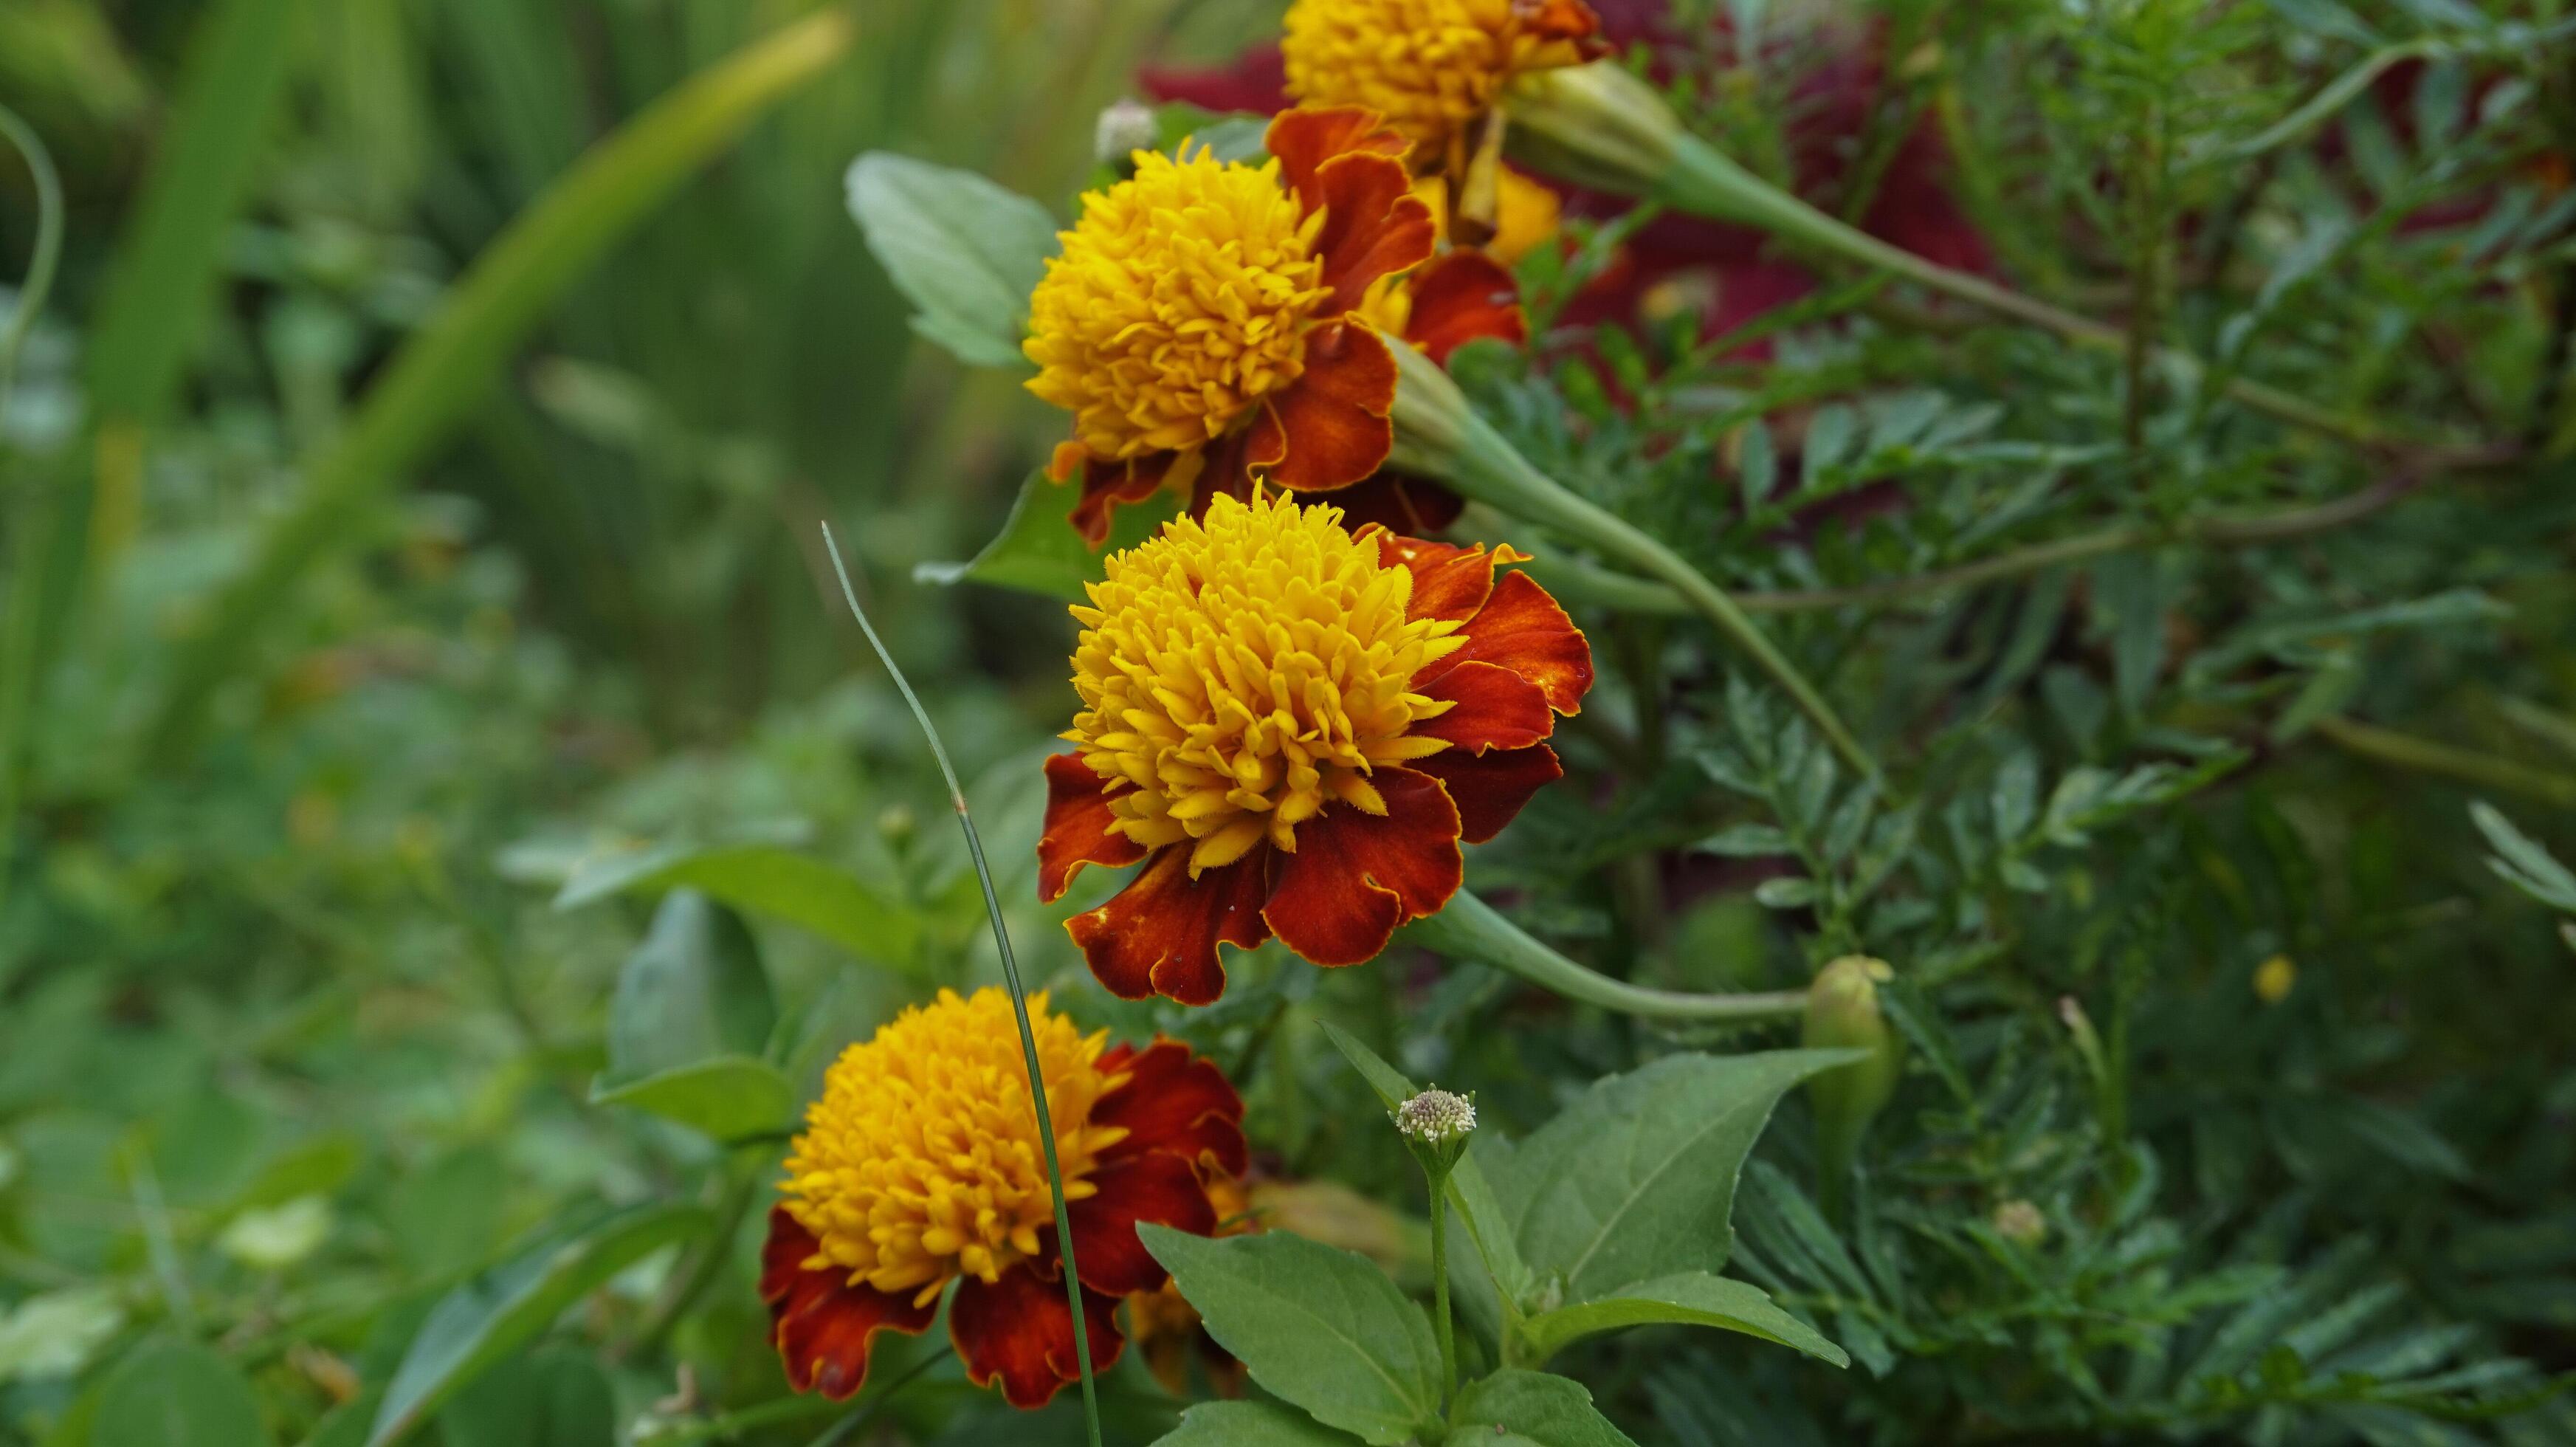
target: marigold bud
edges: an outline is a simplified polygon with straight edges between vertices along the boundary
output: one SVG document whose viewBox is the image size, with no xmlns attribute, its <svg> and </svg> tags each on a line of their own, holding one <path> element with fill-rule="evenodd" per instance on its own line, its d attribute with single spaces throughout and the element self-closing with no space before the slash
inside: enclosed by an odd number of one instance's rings
<svg viewBox="0 0 2576 1447">
<path fill-rule="evenodd" d="M 1436 1088 L 1423 1091 L 1402 1103 L 1395 1115 L 1397 1127 L 1406 1135 L 1429 1145 L 1444 1145 L 1463 1137 L 1476 1128 L 1476 1113 L 1471 1100 Z"/>
<path fill-rule="evenodd" d="M 1151 108 L 1132 98 L 1122 97 L 1100 110 L 1095 123 L 1095 158 L 1104 165 L 1125 166 L 1135 151 L 1154 149 L 1159 138 L 1155 113 Z"/>
<path fill-rule="evenodd" d="M 1816 1120 L 1821 1195 L 1829 1212 L 1837 1212 L 1863 1134 L 1894 1093 L 1903 1065 L 1903 1039 L 1890 1030 L 1878 1001 L 1878 985 L 1894 978 L 1889 964 L 1865 956 L 1847 956 L 1826 964 L 1809 990 L 1803 1041 L 1810 1048 L 1858 1048 L 1871 1052 L 1867 1058 L 1813 1077 L 1807 1087 Z"/>
</svg>

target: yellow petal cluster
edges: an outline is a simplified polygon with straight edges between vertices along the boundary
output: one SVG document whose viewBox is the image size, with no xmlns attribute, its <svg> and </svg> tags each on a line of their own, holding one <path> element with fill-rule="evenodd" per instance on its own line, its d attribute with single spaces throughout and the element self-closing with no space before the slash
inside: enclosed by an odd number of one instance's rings
<svg viewBox="0 0 2576 1447">
<path fill-rule="evenodd" d="M 1262 398 L 1289 385 L 1303 372 L 1305 323 L 1329 294 L 1313 244 L 1323 213 L 1305 215 L 1272 161 L 1256 167 L 1184 149 L 1182 159 L 1140 150 L 1133 177 L 1084 197 L 1082 213 L 1032 295 L 1026 354 L 1040 369 L 1029 390 L 1074 414 L 1076 437 L 1096 457 L 1112 460 L 1202 445 L 1220 436 Z"/>
<path fill-rule="evenodd" d="M 1492 107 L 1505 86 L 1518 74 L 1577 61 L 1573 46 L 1535 34 L 1522 22 L 1526 0 L 1296 0 L 1287 13 L 1282 44 L 1289 95 L 1304 104 L 1371 108 L 1418 145 L 1437 148 L 1454 132 Z"/>
<path fill-rule="evenodd" d="M 949 1281 L 968 1273 L 988 1282 L 1039 1250 L 1039 1233 L 1053 1222 L 1052 1200 L 1013 1009 L 1004 991 L 987 987 L 966 998 L 944 989 L 933 1003 L 909 1007 L 868 1041 L 851 1046 L 832 1066 L 787 1162 L 781 1203 L 821 1244 L 808 1268 L 846 1270 L 850 1283 L 932 1300 Z M 1097 1070 L 1107 1032 L 1084 1036 L 1038 994 L 1028 1000 L 1068 1199 L 1085 1199 L 1096 1190 L 1087 1180 L 1096 1155 L 1127 1135 L 1123 1128 L 1090 1126 L 1094 1102 L 1123 1079 Z"/>
<path fill-rule="evenodd" d="M 1107 560 L 1105 581 L 1088 585 L 1093 606 L 1071 609 L 1083 628 L 1071 663 L 1083 709 L 1064 736 L 1101 777 L 1135 785 L 1110 800 L 1118 830 L 1147 849 L 1193 840 L 1192 873 L 1234 862 L 1264 839 L 1293 852 L 1295 827 L 1334 802 L 1382 816 L 1387 806 L 1368 778 L 1375 767 L 1426 757 L 1447 745 L 1407 731 L 1453 706 L 1408 691 L 1418 670 L 1465 645 L 1455 620 L 1407 619 L 1413 577 L 1405 567 L 1382 565 L 1375 538 L 1353 538 L 1330 506 L 1301 507 L 1287 495 L 1256 496 L 1249 504 L 1220 494 L 1202 519 L 1175 519 L 1155 538 Z"/>
</svg>

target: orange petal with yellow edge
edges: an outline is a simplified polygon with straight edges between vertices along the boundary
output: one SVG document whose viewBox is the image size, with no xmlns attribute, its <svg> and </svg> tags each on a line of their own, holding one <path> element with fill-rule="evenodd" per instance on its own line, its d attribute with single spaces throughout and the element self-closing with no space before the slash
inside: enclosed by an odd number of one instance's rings
<svg viewBox="0 0 2576 1447">
<path fill-rule="evenodd" d="M 1115 816 L 1108 804 L 1108 783 L 1077 754 L 1050 755 L 1043 766 L 1049 792 L 1039 846 L 1039 899 L 1049 904 L 1062 896 L 1081 869 L 1092 864 L 1114 867 L 1135 863 L 1144 857 L 1145 848 L 1113 828 Z"/>
<path fill-rule="evenodd" d="M 1395 362 L 1384 341 L 1366 326 L 1338 320 L 1313 329 L 1308 338 L 1305 371 L 1295 383 L 1271 399 L 1249 433 L 1246 446 L 1257 455 L 1274 451 L 1281 455 L 1265 474 L 1269 482 L 1297 491 L 1328 491 L 1360 482 L 1376 471 L 1392 450 L 1393 432 L 1390 417 L 1397 385 Z"/>
<path fill-rule="evenodd" d="M 1492 663 L 1472 661 L 1451 666 L 1443 659 L 1436 676 L 1415 685 L 1418 692 L 1436 701 L 1450 701 L 1455 705 L 1445 712 L 1414 724 L 1408 732 L 1448 740 L 1455 749 L 1480 754 L 1496 750 L 1519 750 L 1539 743 L 1551 735 L 1555 717 L 1543 687 L 1527 678 Z"/>
<path fill-rule="evenodd" d="M 1419 761 L 1410 766 L 1442 782 L 1460 815 L 1463 842 L 1486 843 L 1508 825 L 1539 789 L 1563 776 L 1562 765 L 1551 747 L 1541 744 L 1525 748 L 1494 751 L 1479 755 L 1455 748 Z"/>
<path fill-rule="evenodd" d="M 1266 843 L 1233 864 L 1208 870 L 1194 881 L 1188 871 L 1189 848 L 1177 845 L 1157 851 L 1127 887 L 1099 908 L 1068 920 L 1065 927 L 1103 987 L 1121 998 L 1138 999 L 1159 993 L 1187 1005 L 1211 1004 L 1222 995 L 1226 975 L 1218 957 L 1220 943 L 1251 949 L 1269 936 L 1261 912 L 1268 847 Z"/>
<path fill-rule="evenodd" d="M 1445 366 L 1451 353 L 1466 341 L 1496 338 L 1516 346 L 1527 342 L 1527 321 L 1520 304 L 1517 283 L 1509 271 L 1482 250 L 1452 250 L 1416 273 L 1405 283 L 1411 297 L 1411 309 L 1405 328 L 1405 339 L 1435 363 Z"/>
<path fill-rule="evenodd" d="M 1075 1244 L 1075 1259 L 1085 1287 L 1114 1296 L 1157 1289 L 1169 1279 L 1169 1273 L 1144 1246 L 1135 1230 L 1139 1223 L 1153 1223 L 1204 1237 L 1215 1233 L 1218 1216 L 1192 1163 L 1167 1152 L 1148 1152 L 1096 1165 L 1088 1179 L 1095 1193 L 1067 1207 Z"/>
<path fill-rule="evenodd" d="M 1169 1152 L 1196 1164 L 1211 1164 L 1229 1175 L 1240 1176 L 1248 1169 L 1247 1148 L 1241 1125 L 1245 1107 L 1233 1086 L 1211 1061 L 1193 1054 L 1186 1044 L 1162 1039 L 1140 1052 L 1125 1043 L 1111 1048 L 1096 1063 L 1103 1077 L 1129 1077 L 1096 1100 L 1089 1120 L 1093 1126 L 1123 1128 L 1129 1134 L 1099 1153 L 1097 1159 L 1108 1161 L 1147 1151 Z"/>
<path fill-rule="evenodd" d="M 974 1276 L 963 1278 L 950 1309 L 950 1334 L 970 1381 L 981 1387 L 999 1381 L 1005 1400 L 1015 1408 L 1032 1409 L 1045 1406 L 1062 1387 L 1080 1378 L 1071 1311 L 1062 1279 L 1047 1280 L 1031 1262 L 1022 1262 L 989 1284 Z M 1125 1341 L 1115 1322 L 1116 1299 L 1085 1290 L 1082 1296 L 1094 1371 L 1104 1375 L 1120 1355 Z"/>
<path fill-rule="evenodd" d="M 1328 203 L 1320 174 L 1325 163 L 1345 154 L 1360 153 L 1400 158 L 1409 145 L 1399 133 L 1385 126 L 1378 113 L 1359 107 L 1300 107 L 1279 112 L 1265 131 L 1265 147 L 1281 164 L 1283 178 L 1309 213 Z"/>
<path fill-rule="evenodd" d="M 1462 631 L 1467 644 L 1440 662 L 1455 665 L 1478 661 L 1496 664 L 1539 685 L 1558 714 L 1579 713 L 1582 697 L 1594 681 L 1594 670 L 1586 638 L 1556 601 L 1524 572 L 1505 574 Z"/>
<path fill-rule="evenodd" d="M 760 1291 L 772 1314 L 772 1342 L 780 1353 L 791 1388 L 799 1392 L 817 1391 L 836 1401 L 857 1393 L 865 1381 L 873 1336 L 885 1330 L 914 1336 L 928 1329 L 937 1311 L 936 1299 L 915 1305 L 912 1292 L 890 1293 L 847 1282 L 847 1273 L 836 1268 L 810 1269 L 805 1265 L 819 1253 L 819 1241 L 783 1207 L 773 1207 L 763 1251 Z"/>
<path fill-rule="evenodd" d="M 1381 953 L 1396 926 L 1440 909 L 1463 883 L 1459 813 L 1437 780 L 1406 767 L 1380 767 L 1370 777 L 1389 811 L 1378 817 L 1336 804 L 1296 827 L 1296 851 L 1274 853 L 1265 918 L 1285 944 L 1318 966 L 1344 966 L 1362 963 Z"/>
</svg>

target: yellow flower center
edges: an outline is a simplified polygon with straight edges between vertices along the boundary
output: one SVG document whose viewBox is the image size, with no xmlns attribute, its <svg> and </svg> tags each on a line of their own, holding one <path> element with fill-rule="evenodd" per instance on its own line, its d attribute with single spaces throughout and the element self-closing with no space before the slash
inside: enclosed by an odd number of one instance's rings
<svg viewBox="0 0 2576 1447">
<path fill-rule="evenodd" d="M 1527 32 L 1518 13 L 1522 0 L 1296 0 L 1286 15 L 1282 45 L 1289 94 L 1301 102 L 1332 106 L 1355 105 L 1374 110 L 1414 142 L 1434 146 L 1492 106 L 1506 84 L 1523 71 L 1573 60 L 1570 48 Z"/>
<path fill-rule="evenodd" d="M 1375 538 L 1355 538 L 1340 526 L 1340 509 L 1300 506 L 1283 494 L 1243 502 L 1220 494 L 1202 519 L 1176 519 L 1158 536 L 1107 561 L 1105 581 L 1088 585 L 1093 606 L 1071 609 L 1083 628 L 1072 663 L 1083 710 L 1065 735 L 1100 776 L 1136 786 L 1110 800 L 1118 830 L 1147 849 L 1193 840 L 1192 873 L 1234 862 L 1264 839 L 1293 852 L 1295 826 L 1334 802 L 1382 816 L 1386 804 L 1368 777 L 1375 767 L 1426 757 L 1447 745 L 1407 730 L 1453 706 L 1408 691 L 1420 668 L 1465 646 L 1457 621 L 1407 618 L 1413 577 L 1403 566 L 1383 566 Z"/>
<path fill-rule="evenodd" d="M 1097 457 L 1122 460 L 1150 452 L 1200 446 L 1220 436 L 1259 400 L 1294 381 L 1303 370 L 1306 321 L 1328 294 L 1313 245 L 1323 214 L 1304 215 L 1273 160 L 1260 167 L 1217 160 L 1204 149 L 1179 161 L 1156 152 L 1136 152 L 1136 175 L 1084 198 L 1082 213 L 1033 294 L 1026 354 L 1041 370 L 1027 385 L 1037 395 L 1074 413 L 1076 437 Z"/>
<path fill-rule="evenodd" d="M 945 989 L 933 1003 L 912 1007 L 833 1063 L 786 1165 L 782 1204 L 822 1244 L 810 1268 L 846 1270 L 850 1282 L 930 1301 L 951 1280 L 968 1273 L 988 1282 L 1039 1250 L 1039 1232 L 1053 1221 L 1052 1202 L 1012 1007 L 1004 991 L 988 987 L 965 999 Z M 1087 1123 L 1095 1101 L 1119 1082 L 1096 1069 L 1107 1032 L 1083 1036 L 1038 994 L 1028 1001 L 1069 1200 L 1087 1198 L 1097 1189 L 1086 1180 L 1097 1155 L 1128 1132 Z"/>
</svg>

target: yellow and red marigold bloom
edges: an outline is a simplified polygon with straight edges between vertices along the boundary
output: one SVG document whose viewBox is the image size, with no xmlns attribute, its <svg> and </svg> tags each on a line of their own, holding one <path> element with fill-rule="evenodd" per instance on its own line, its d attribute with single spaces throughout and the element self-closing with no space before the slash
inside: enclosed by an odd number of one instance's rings
<svg viewBox="0 0 2576 1447">
<path fill-rule="evenodd" d="M 1224 990 L 1219 944 L 1249 948 L 1274 935 L 1309 962 L 1338 967 L 1373 959 L 1399 925 L 1439 910 L 1462 883 L 1461 843 L 1491 839 L 1561 767 L 1547 743 L 1557 715 L 1576 713 L 1593 677 L 1587 642 L 1565 613 L 1525 572 L 1495 573 L 1523 555 L 1421 541 L 1372 528 L 1345 531 L 1338 508 L 1258 493 L 1249 502 L 1219 495 L 1201 518 L 1174 519 L 1157 537 L 1107 560 L 1106 577 L 1072 613 L 1083 627 L 1072 662 L 1082 707 L 1065 735 L 1077 749 L 1048 759 L 1049 803 L 1040 847 L 1040 897 L 1058 899 L 1084 865 L 1145 866 L 1115 898 L 1066 924 L 1099 980 L 1114 994 L 1209 1004 Z"/>
<path fill-rule="evenodd" d="M 877 1332 L 923 1333 L 951 1282 L 950 1336 L 972 1382 L 999 1385 L 1014 1407 L 1040 1407 L 1079 1372 L 1048 1179 L 1013 1010 L 1005 992 L 990 988 L 913 1007 L 835 1061 L 791 1153 L 763 1255 L 761 1290 L 773 1316 L 773 1338 L 794 1388 L 844 1399 L 861 1388 Z M 1068 1204 L 1093 1364 L 1105 1371 L 1123 1347 L 1114 1310 L 1125 1296 L 1162 1288 L 1169 1276 L 1137 1239 L 1140 1221 L 1211 1235 L 1222 1219 L 1210 1196 L 1247 1167 L 1240 1098 L 1214 1065 L 1167 1039 L 1139 1051 L 1048 1012 L 1043 994 L 1028 1001 Z"/>
<path fill-rule="evenodd" d="M 1084 198 L 1083 211 L 1032 296 L 1026 354 L 1040 369 L 1029 390 L 1074 414 L 1074 437 L 1057 448 L 1049 475 L 1059 482 L 1083 475 L 1073 522 L 1095 545 L 1107 535 L 1111 509 L 1168 487 L 1185 496 L 1258 475 L 1284 487 L 1320 491 L 1348 486 L 1372 474 L 1391 449 L 1395 361 L 1358 310 L 1374 283 L 1431 257 L 1435 227 L 1401 163 L 1405 141 L 1362 110 L 1283 112 L 1266 133 L 1272 159 L 1260 166 L 1220 161 L 1204 150 L 1178 158 L 1138 151 L 1134 176 Z"/>
<path fill-rule="evenodd" d="M 1424 170 L 1459 158 L 1460 150 L 1515 78 L 1537 71 L 1581 63 L 1600 53 L 1598 18 L 1584 0 L 1296 0 L 1287 13 L 1282 46 L 1288 94 L 1301 104 L 1365 107 L 1380 114 L 1419 148 L 1416 165 Z"/>
</svg>

